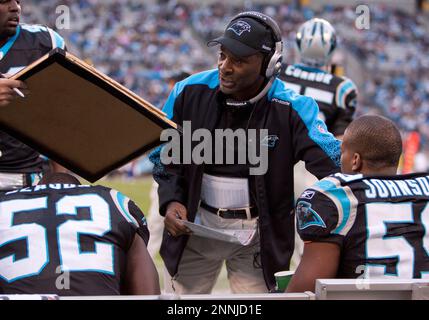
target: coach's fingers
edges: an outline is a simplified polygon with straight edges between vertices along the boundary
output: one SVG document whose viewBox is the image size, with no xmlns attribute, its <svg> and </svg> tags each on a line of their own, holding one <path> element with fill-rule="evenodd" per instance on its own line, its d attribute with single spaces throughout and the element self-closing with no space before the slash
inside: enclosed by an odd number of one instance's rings
<svg viewBox="0 0 429 320">
<path fill-rule="evenodd" d="M 178 219 L 187 221 L 188 220 L 187 215 L 187 211 L 185 207 L 180 207 L 176 209 L 176 218 L 178 218 Z"/>
<path fill-rule="evenodd" d="M 174 222 L 176 228 L 178 228 L 180 233 L 184 232 L 188 233 L 191 231 L 183 225 L 184 224 L 179 221 L 177 221 L 178 219 L 181 220 L 187 221 L 187 210 L 185 206 L 181 203 L 176 201 L 172 201 L 172 202 L 168 204 L 166 211 L 168 213 L 172 212 L 173 214 L 174 212 L 174 216 L 172 215 L 171 217 L 176 219 Z"/>
<path fill-rule="evenodd" d="M 173 211 L 174 212 L 179 216 L 177 217 L 183 220 L 188 220 L 187 217 L 187 210 L 185 206 L 181 203 L 176 201 L 172 201 L 172 202 L 168 204 L 166 211 L 167 212 Z"/>
<path fill-rule="evenodd" d="M 24 81 L 16 80 L 11 80 L 15 82 L 14 87 L 15 87 L 21 90 L 28 90 L 28 86 L 27 85 Z"/>
<path fill-rule="evenodd" d="M 29 88 L 25 82 L 21 81 L 19 81 L 20 83 L 20 87 L 18 89 L 26 96 L 30 94 L 31 92 Z"/>
<path fill-rule="evenodd" d="M 191 232 L 183 223 L 183 219 L 182 221 L 179 217 L 178 219 L 179 213 L 175 210 L 168 210 L 165 216 L 164 223 L 166 229 L 169 233 L 170 235 L 175 236 L 179 236 L 185 234 L 190 234 Z"/>
<path fill-rule="evenodd" d="M 28 87 L 26 83 L 22 81 L 16 80 L 10 80 L 13 81 L 13 88 L 16 88 L 20 90 L 25 96 L 29 95 L 30 92 Z M 16 95 L 16 92 L 15 93 Z"/>
<path fill-rule="evenodd" d="M 174 212 L 171 211 L 166 213 L 164 221 L 165 228 L 168 232 L 168 234 L 172 236 L 176 236 L 180 235 L 180 231 L 177 226 L 175 220 L 177 219 L 175 216 Z"/>
</svg>

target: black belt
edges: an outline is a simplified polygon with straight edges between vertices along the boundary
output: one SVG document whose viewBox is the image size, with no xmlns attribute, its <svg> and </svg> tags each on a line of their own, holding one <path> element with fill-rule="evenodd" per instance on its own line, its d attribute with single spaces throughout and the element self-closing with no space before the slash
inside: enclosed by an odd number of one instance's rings
<svg viewBox="0 0 429 320">
<path fill-rule="evenodd" d="M 209 205 L 203 202 L 201 202 L 200 207 L 204 208 L 204 209 L 225 219 L 247 219 L 246 209 L 241 208 L 233 209 L 216 208 Z M 249 207 L 251 219 L 252 218 L 259 216 L 255 207 L 251 207 L 250 209 Z"/>
</svg>

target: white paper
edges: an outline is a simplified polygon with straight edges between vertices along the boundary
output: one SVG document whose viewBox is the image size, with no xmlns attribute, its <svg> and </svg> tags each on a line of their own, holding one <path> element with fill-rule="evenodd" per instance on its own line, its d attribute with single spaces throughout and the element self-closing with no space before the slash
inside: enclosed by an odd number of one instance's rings
<svg viewBox="0 0 429 320">
<path fill-rule="evenodd" d="M 256 233 L 256 229 L 222 229 L 212 228 L 193 223 L 189 221 L 181 220 L 184 224 L 187 227 L 194 233 L 192 234 L 199 236 L 227 242 L 240 244 L 244 246 L 248 245 L 251 241 Z"/>
<path fill-rule="evenodd" d="M 236 178 L 218 177 L 206 174 L 204 174 L 202 182 L 201 199 L 202 201 L 211 206 L 217 208 L 224 208 L 228 209 L 248 207 L 249 205 L 249 195 L 248 178 Z"/>
</svg>

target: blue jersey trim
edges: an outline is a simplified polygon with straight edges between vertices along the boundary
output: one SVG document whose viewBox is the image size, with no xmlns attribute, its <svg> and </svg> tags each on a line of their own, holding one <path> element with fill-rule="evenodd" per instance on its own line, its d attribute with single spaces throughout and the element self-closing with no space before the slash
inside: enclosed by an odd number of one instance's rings
<svg viewBox="0 0 429 320">
<path fill-rule="evenodd" d="M 52 30 L 55 38 L 56 47 L 64 50 L 65 48 L 65 42 L 64 40 L 56 31 Z"/>
<path fill-rule="evenodd" d="M 25 30 L 31 33 L 45 32 L 49 33 L 49 37 L 52 37 L 53 34 L 54 39 L 51 39 L 51 42 L 55 43 L 55 45 L 52 49 L 58 48 L 65 49 L 65 42 L 63 38 L 55 31 L 45 26 L 41 25 L 31 25 L 23 24 L 22 27 Z"/>
<path fill-rule="evenodd" d="M 349 220 L 351 208 L 351 202 L 343 188 L 338 188 L 332 181 L 322 180 L 314 184 L 325 192 L 336 198 L 340 203 L 342 208 L 343 214 L 343 218 L 340 225 L 336 229 L 331 232 L 335 234 L 340 234 L 346 225 L 348 220 Z"/>
<path fill-rule="evenodd" d="M 334 162 L 339 168 L 340 164 L 340 141 L 335 138 L 327 129 L 326 125 L 322 120 L 318 118 L 319 108 L 314 99 L 300 95 L 290 89 L 286 88 L 286 84 L 282 81 L 276 78 L 268 94 L 269 101 L 276 98 L 290 103 L 292 107 L 303 121 L 308 130 L 309 136 Z"/>
<path fill-rule="evenodd" d="M 342 108 L 346 107 L 341 104 L 344 102 L 345 105 L 345 101 L 343 101 L 344 97 L 347 94 L 353 89 L 355 88 L 355 87 L 354 83 L 350 80 L 347 80 L 341 84 L 340 85 L 339 89 L 336 89 L 340 91 L 339 92 L 338 96 L 337 105 L 339 105 L 339 107 L 344 107 Z"/>
<path fill-rule="evenodd" d="M 0 60 L 2 60 L 6 55 L 13 45 L 19 36 L 21 31 L 21 27 L 22 26 L 18 25 L 15 35 L 8 40 L 0 49 Z"/>
<path fill-rule="evenodd" d="M 134 224 L 133 221 L 135 221 L 131 215 L 125 207 L 125 203 L 128 199 L 127 197 L 122 194 L 123 193 L 118 192 L 117 195 L 117 199 L 118 203 L 120 206 L 121 210 L 126 217 L 128 218 L 128 222 Z"/>
<path fill-rule="evenodd" d="M 211 89 L 216 88 L 219 84 L 218 70 L 215 69 L 210 70 L 195 74 L 177 83 L 176 84 L 170 94 L 162 110 L 166 113 L 168 118 L 172 119 L 173 115 L 174 103 L 176 99 L 188 85 L 207 85 Z"/>
</svg>

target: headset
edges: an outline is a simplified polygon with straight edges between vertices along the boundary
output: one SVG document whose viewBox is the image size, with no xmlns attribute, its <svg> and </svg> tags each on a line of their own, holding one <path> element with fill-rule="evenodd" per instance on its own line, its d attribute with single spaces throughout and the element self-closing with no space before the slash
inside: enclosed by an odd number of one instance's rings
<svg viewBox="0 0 429 320">
<path fill-rule="evenodd" d="M 247 11 L 238 14 L 230 20 L 233 21 L 237 19 L 246 17 L 251 18 L 261 23 L 271 29 L 272 33 L 275 43 L 274 51 L 268 54 L 263 63 L 263 66 L 261 70 L 262 75 L 267 78 L 271 78 L 277 76 L 281 70 L 281 66 L 283 55 L 283 45 L 280 27 L 278 25 L 272 18 L 259 12 L 253 11 Z"/>
</svg>

